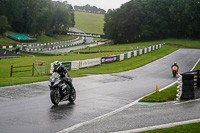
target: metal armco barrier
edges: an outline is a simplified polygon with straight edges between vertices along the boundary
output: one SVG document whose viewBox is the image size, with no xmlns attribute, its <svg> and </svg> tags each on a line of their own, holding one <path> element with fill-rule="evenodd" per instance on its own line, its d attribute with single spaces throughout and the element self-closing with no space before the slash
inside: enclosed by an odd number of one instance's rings
<svg viewBox="0 0 200 133">
<path fill-rule="evenodd" d="M 199 70 L 197 71 L 188 72 L 181 74 L 182 76 L 182 84 L 179 85 L 182 85 L 182 92 L 181 99 L 193 99 L 200 98 L 200 85 L 199 81 L 200 83 L 199 77 L 200 79 L 200 72 Z"/>
</svg>

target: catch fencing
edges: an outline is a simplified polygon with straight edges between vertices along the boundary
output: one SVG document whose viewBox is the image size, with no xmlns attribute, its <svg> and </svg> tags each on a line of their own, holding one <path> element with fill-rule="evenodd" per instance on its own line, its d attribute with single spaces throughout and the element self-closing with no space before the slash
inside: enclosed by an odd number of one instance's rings
<svg viewBox="0 0 200 133">
<path fill-rule="evenodd" d="M 92 67 L 97 66 L 103 64 L 108 64 L 114 62 L 121 61 L 138 56 L 144 54 L 148 53 L 155 50 L 159 49 L 163 47 L 163 44 L 159 44 L 151 46 L 150 46 L 146 48 L 142 49 L 134 50 L 135 51 L 130 51 L 126 53 L 117 55 L 113 55 L 111 56 L 98 58 L 92 59 L 83 60 L 73 61 L 62 62 L 62 63 L 67 69 L 68 70 L 78 70 L 84 68 Z M 51 63 L 51 67 L 50 72 L 51 74 L 53 71 L 53 63 Z"/>
</svg>

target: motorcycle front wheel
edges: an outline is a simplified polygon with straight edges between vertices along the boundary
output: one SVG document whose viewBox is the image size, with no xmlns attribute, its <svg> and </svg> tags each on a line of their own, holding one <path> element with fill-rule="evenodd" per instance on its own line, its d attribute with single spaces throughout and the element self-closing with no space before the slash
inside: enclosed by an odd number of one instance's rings
<svg viewBox="0 0 200 133">
<path fill-rule="evenodd" d="M 71 103 L 75 103 L 74 102 L 76 98 L 76 92 L 74 88 L 73 88 L 71 92 L 71 94 L 69 98 L 69 102 Z"/>
<path fill-rule="evenodd" d="M 56 90 L 51 90 L 50 95 L 51 102 L 55 105 L 58 105 L 60 101 L 60 99 L 59 95 Z"/>
</svg>

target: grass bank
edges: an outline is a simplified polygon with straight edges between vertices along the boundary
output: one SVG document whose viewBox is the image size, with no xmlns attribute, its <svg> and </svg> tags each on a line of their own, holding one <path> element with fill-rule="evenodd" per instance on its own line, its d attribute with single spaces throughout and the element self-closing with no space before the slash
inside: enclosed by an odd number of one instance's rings
<svg viewBox="0 0 200 133">
<path fill-rule="evenodd" d="M 0 73 L 1 73 L 0 77 L 1 83 L 0 81 L 0 86 L 14 85 L 16 84 L 29 83 L 33 82 L 44 81 L 49 79 L 49 76 L 33 77 L 31 77 L 31 72 L 21 73 L 17 73 L 13 74 L 13 77 L 10 77 L 10 75 L 11 65 L 18 66 L 30 65 L 34 63 L 33 62 L 37 60 L 42 61 L 46 61 L 50 63 L 56 60 L 65 61 L 83 60 L 85 59 L 94 58 L 111 55 L 119 53 L 112 52 L 110 53 L 105 52 L 107 53 L 86 54 L 73 54 L 66 56 L 62 56 L 42 57 L 25 57 L 9 59 L 0 60 L 0 65 L 1 63 L 0 69 Z M 77 71 L 69 71 L 70 76 L 73 77 L 79 77 L 84 76 L 87 74 L 100 74 L 115 73 L 129 70 L 137 68 L 149 63 L 162 57 L 176 50 L 177 50 L 177 48 L 173 46 L 169 46 L 167 44 L 164 48 L 154 51 L 150 53 L 132 58 L 124 61 L 112 63 L 111 64 L 103 65 L 91 68 L 82 69 Z"/>
<path fill-rule="evenodd" d="M 76 36 L 59 35 L 57 35 L 53 36 L 55 37 L 49 37 L 45 35 L 42 35 L 37 38 L 37 42 L 35 42 L 32 44 L 41 43 L 56 42 L 62 41 L 71 40 L 76 38 Z M 5 36 L 0 36 L 0 45 L 4 46 L 9 45 L 19 44 L 19 42 L 13 40 Z M 27 44 L 31 44 L 33 43 L 29 43 Z M 25 44 L 27 43 L 22 43 Z M 14 32 L 13 34 L 15 34 Z"/>
<path fill-rule="evenodd" d="M 75 12 L 75 23 L 76 21 L 75 28 L 76 28 L 87 33 L 93 33 L 100 34 L 104 34 L 103 30 L 104 20 L 104 15 L 89 13 L 83 12 L 79 12 L 75 11 L 74 14 Z"/>
<path fill-rule="evenodd" d="M 138 56 L 124 61 L 112 63 L 111 64 L 103 65 L 91 68 L 82 69 L 77 71 L 70 71 L 69 73 L 71 77 L 79 77 L 83 76 L 87 74 L 101 74 L 114 73 L 131 70 L 140 67 L 165 56 L 171 53 L 176 50 L 180 47 L 188 47 L 192 44 L 195 44 L 191 47 L 196 47 L 200 48 L 198 41 L 188 40 L 170 39 L 167 39 L 163 40 L 153 41 L 136 43 L 117 45 L 117 47 L 109 46 L 104 46 L 107 47 L 113 47 L 113 50 L 118 49 L 119 46 L 120 48 L 127 47 L 144 47 L 159 43 L 164 42 L 166 43 L 163 48 L 144 55 Z M 0 73 L 1 73 L 0 77 L 1 83 L 0 81 L 0 86 L 5 86 L 12 85 L 29 83 L 48 80 L 50 76 L 31 77 L 31 72 L 23 73 L 17 73 L 12 77 L 10 77 L 10 71 L 11 65 L 18 66 L 29 65 L 33 64 L 36 60 L 49 62 L 49 64 L 56 60 L 65 61 L 71 61 L 89 59 L 105 56 L 114 55 L 124 52 L 103 52 L 105 53 L 85 54 L 77 54 L 71 53 L 66 56 L 58 56 L 44 57 L 40 56 L 36 57 L 23 57 L 19 58 L 7 59 L 0 60 Z M 177 42 L 180 42 L 181 45 L 178 45 Z M 183 42 L 188 41 L 188 44 Z M 50 64 L 49 67 L 50 69 Z"/>
</svg>

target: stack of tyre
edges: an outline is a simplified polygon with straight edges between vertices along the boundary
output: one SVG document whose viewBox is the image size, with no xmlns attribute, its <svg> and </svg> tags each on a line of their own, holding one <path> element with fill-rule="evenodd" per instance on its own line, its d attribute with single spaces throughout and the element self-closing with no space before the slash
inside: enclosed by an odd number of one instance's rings
<svg viewBox="0 0 200 133">
<path fill-rule="evenodd" d="M 181 99 L 193 99 L 200 98 L 200 86 L 198 85 L 200 85 L 199 81 L 200 83 L 199 77 L 200 79 L 200 72 L 199 70 L 197 71 L 188 72 L 181 74 L 182 76 L 182 92 Z"/>
</svg>

